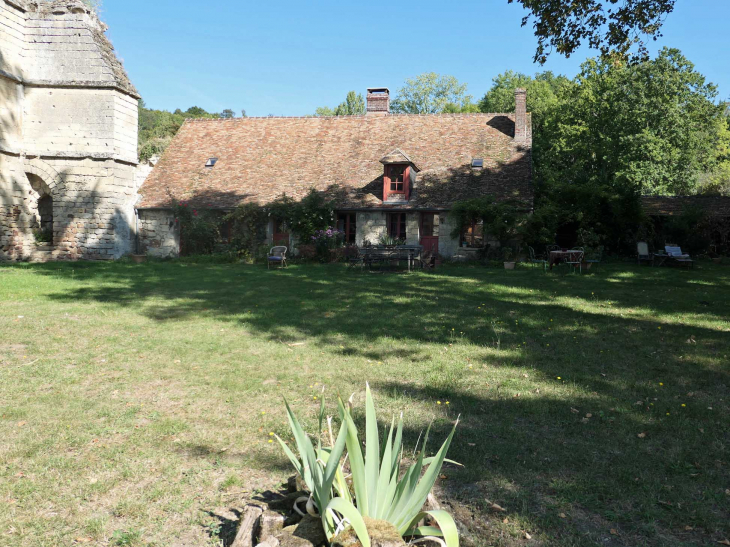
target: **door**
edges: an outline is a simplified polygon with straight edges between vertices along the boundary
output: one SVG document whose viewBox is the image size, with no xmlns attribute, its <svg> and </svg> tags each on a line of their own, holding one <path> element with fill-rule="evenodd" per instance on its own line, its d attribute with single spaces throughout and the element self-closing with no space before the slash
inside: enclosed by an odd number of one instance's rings
<svg viewBox="0 0 730 547">
<path fill-rule="evenodd" d="M 274 217 L 273 222 L 273 227 L 272 242 L 274 246 L 289 246 L 290 242 L 290 236 L 287 229 L 286 224 L 283 220 Z"/>
<path fill-rule="evenodd" d="M 436 225 L 436 217 L 435 213 L 421 213 L 421 234 L 420 243 L 424 248 L 424 254 L 438 254 L 438 229 Z"/>
</svg>

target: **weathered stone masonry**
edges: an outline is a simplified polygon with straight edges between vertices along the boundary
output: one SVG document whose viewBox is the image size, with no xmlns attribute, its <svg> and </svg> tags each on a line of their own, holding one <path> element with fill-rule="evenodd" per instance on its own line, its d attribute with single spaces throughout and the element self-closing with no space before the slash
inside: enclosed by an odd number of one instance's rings
<svg viewBox="0 0 730 547">
<path fill-rule="evenodd" d="M 112 259 L 134 250 L 134 206 L 140 181 L 134 177 L 137 161 L 137 94 L 104 34 L 105 27 L 91 10 L 78 0 L 37 3 L 25 0 L 0 0 L 0 260 L 86 259 Z M 33 231 L 45 231 L 53 238 L 49 245 L 38 245 Z"/>
</svg>

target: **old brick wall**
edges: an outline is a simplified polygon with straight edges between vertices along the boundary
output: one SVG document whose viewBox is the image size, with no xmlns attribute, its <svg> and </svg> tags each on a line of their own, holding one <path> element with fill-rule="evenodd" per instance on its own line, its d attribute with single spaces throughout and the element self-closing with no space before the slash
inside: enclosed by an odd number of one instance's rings
<svg viewBox="0 0 730 547">
<path fill-rule="evenodd" d="M 140 181 L 134 177 L 137 161 L 137 95 L 104 34 L 105 28 L 94 13 L 78 0 L 34 4 L 23 0 L 0 0 L 0 260 L 112 259 L 134 250 L 134 206 Z M 49 202 L 48 195 L 52 201 L 52 244 L 37 246 L 33 231 L 41 228 L 38 200 Z"/>
</svg>

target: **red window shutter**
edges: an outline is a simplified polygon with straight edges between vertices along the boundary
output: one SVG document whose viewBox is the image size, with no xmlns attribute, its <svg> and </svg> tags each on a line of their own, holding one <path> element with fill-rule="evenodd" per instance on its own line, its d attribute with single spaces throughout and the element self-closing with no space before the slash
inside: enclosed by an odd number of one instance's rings
<svg viewBox="0 0 730 547">
<path fill-rule="evenodd" d="M 411 196 L 411 166 L 409 165 L 403 172 L 403 190 L 406 195 L 406 202 Z"/>
<path fill-rule="evenodd" d="M 387 201 L 389 195 L 390 189 L 390 166 L 386 164 L 384 172 L 384 184 L 383 197 L 383 201 Z"/>
</svg>

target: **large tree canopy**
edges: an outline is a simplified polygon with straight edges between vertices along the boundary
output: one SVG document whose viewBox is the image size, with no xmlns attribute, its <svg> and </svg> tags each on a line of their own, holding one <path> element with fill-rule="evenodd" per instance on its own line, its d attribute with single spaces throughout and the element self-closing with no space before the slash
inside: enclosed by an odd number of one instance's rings
<svg viewBox="0 0 730 547">
<path fill-rule="evenodd" d="M 618 66 L 605 60 L 590 60 L 583 64 L 575 85 L 569 88 L 552 119 L 545 122 L 550 133 L 542 160 L 542 175 L 547 181 L 598 186 L 607 186 L 648 194 L 681 194 L 695 191 L 698 176 L 717 167 L 718 147 L 727 125 L 722 113 L 723 107 L 715 103 L 717 91 L 678 50 L 665 48 L 656 59 L 637 64 Z"/>
<path fill-rule="evenodd" d="M 664 18 L 673 11 L 675 0 L 508 0 L 509 3 L 518 2 L 531 13 L 522 20 L 523 27 L 533 18 L 538 45 L 533 59 L 543 65 L 552 49 L 568 58 L 580 45 L 585 44 L 600 51 L 603 56 L 616 55 L 633 62 L 646 60 L 648 56 L 646 42 L 660 37 Z"/>
<path fill-rule="evenodd" d="M 398 92 L 391 104 L 391 111 L 396 113 L 415 114 L 430 114 L 448 112 L 476 111 L 471 101 L 472 97 L 466 94 L 467 84 L 460 83 L 455 77 L 447 75 L 440 75 L 432 72 L 422 74 L 413 78 L 406 79 L 405 85 Z"/>
</svg>

